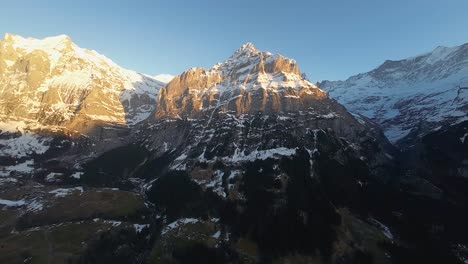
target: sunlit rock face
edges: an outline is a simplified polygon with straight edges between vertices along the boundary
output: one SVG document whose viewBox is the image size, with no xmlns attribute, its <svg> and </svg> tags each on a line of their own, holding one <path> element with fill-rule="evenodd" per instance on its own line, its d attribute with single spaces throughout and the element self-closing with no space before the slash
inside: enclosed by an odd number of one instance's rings
<svg viewBox="0 0 468 264">
<path fill-rule="evenodd" d="M 217 64 L 210 69 L 192 68 L 173 79 L 159 94 L 159 103 L 154 116 L 158 117 L 175 115 L 188 116 L 196 116 L 208 110 L 234 111 L 236 115 L 261 112 L 267 113 L 306 110 L 313 104 L 319 105 L 320 101 L 327 98 L 326 94 L 311 83 L 301 77 L 298 65 L 295 61 L 284 57 L 280 55 L 267 52 L 258 51 L 250 42 L 242 46 L 230 57 L 222 63 Z"/>
<path fill-rule="evenodd" d="M 290 156 L 301 150 L 307 150 L 312 161 L 320 141 L 324 140 L 326 146 L 322 151 L 327 154 L 346 149 L 356 151 L 352 155 L 365 161 L 371 167 L 384 167 L 392 162 L 387 152 L 392 149 L 378 128 L 366 118 L 352 115 L 341 105 L 331 98 L 323 91 L 303 77 L 296 62 L 281 55 L 258 51 L 251 43 L 246 43 L 225 61 L 217 64 L 210 69 L 192 68 L 177 76 L 159 91 L 155 114 L 135 130 L 137 137 L 152 152 L 161 157 L 170 153 L 176 156 L 169 160 L 172 167 L 189 171 L 196 170 L 199 162 L 215 163 L 220 161 L 227 166 L 242 170 L 238 164 L 264 158 Z"/>
<path fill-rule="evenodd" d="M 107 58 L 95 51 L 83 49 L 74 44 L 69 37 L 64 35 L 42 39 L 25 38 L 7 33 L 0 43 L 0 121 L 5 122 L 16 121 L 22 122 L 25 126 L 40 127 L 48 129 L 52 128 L 83 133 L 90 133 L 96 126 L 108 124 L 123 126 L 128 126 L 138 123 L 147 117 L 152 111 L 156 102 L 158 89 L 164 85 L 151 77 L 123 69 Z"/>
</svg>

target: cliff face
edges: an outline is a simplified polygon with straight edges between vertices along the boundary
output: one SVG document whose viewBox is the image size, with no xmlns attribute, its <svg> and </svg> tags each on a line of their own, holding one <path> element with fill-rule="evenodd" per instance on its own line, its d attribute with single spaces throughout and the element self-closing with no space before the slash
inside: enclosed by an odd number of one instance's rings
<svg viewBox="0 0 468 264">
<path fill-rule="evenodd" d="M 151 77 L 121 68 L 110 60 L 94 51 L 83 49 L 74 44 L 69 37 L 63 35 L 40 40 L 7 34 L 0 43 L 0 121 L 6 122 L 15 121 L 23 122 L 25 126 L 53 128 L 75 131 L 86 134 L 96 125 L 112 124 L 122 126 L 132 125 L 141 121 L 147 117 L 154 107 L 156 101 L 158 89 L 164 85 Z"/>
<path fill-rule="evenodd" d="M 327 97 L 325 93 L 312 84 L 302 78 L 296 62 L 283 56 L 259 51 L 251 44 L 247 43 L 240 48 L 229 58 L 225 62 L 220 63 L 209 69 L 192 68 L 173 79 L 159 94 L 159 102 L 155 116 L 160 117 L 173 115 L 190 116 L 195 116 L 209 109 L 215 108 L 224 111 L 234 111 L 236 115 L 261 112 L 267 113 L 287 111 L 304 110 L 313 102 L 317 102 Z"/>
</svg>

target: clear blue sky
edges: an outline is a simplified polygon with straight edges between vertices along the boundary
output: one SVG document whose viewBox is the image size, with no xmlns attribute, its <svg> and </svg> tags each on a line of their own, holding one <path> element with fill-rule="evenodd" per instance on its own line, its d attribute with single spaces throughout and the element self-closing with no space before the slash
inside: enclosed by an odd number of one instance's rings
<svg viewBox="0 0 468 264">
<path fill-rule="evenodd" d="M 225 59 L 244 42 L 252 42 L 260 49 L 282 54 L 297 60 L 301 69 L 313 81 L 327 79 L 343 79 L 355 74 L 370 70 L 388 59 L 400 59 L 429 51 L 439 45 L 452 46 L 468 42 L 468 0 L 329 0 L 277 1 L 243 0 L 143 1 L 138 0 L 128 1 L 51 0 L 45 1 L 22 0 L 18 1 L 2 1 L 0 20 L 0 33 L 6 32 L 39 38 L 61 34 L 69 35 L 78 46 L 97 50 L 124 67 L 148 74 L 168 73 L 177 74 L 193 66 L 210 67 L 214 64 Z"/>
</svg>

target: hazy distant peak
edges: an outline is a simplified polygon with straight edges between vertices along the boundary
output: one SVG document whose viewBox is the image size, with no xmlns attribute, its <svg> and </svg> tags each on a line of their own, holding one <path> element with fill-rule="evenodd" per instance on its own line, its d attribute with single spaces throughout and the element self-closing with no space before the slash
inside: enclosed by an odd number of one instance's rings
<svg viewBox="0 0 468 264">
<path fill-rule="evenodd" d="M 153 77 L 153 78 L 161 82 L 165 83 L 169 83 L 175 76 L 170 74 L 159 74 Z"/>
</svg>

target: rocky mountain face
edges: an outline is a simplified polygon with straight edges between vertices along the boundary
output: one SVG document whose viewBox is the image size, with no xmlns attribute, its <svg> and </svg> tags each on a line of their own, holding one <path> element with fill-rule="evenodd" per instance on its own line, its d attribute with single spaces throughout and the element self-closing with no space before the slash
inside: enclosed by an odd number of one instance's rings
<svg viewBox="0 0 468 264">
<path fill-rule="evenodd" d="M 156 103 L 158 91 L 164 84 L 151 77 L 121 68 L 110 60 L 94 51 L 83 49 L 74 44 L 70 38 L 65 35 L 41 39 L 24 38 L 16 35 L 6 34 L 0 45 L 0 121 L 7 122 L 15 121 L 21 123 L 22 127 L 36 127 L 48 129 L 57 129 L 86 134 L 93 133 L 96 127 L 108 124 L 115 126 L 131 126 L 147 118 Z"/>
<path fill-rule="evenodd" d="M 363 118 L 348 113 L 345 108 L 327 96 L 327 94 L 301 76 L 296 62 L 280 55 L 256 50 L 252 43 L 246 43 L 223 63 L 219 63 L 210 69 L 192 68 L 176 77 L 160 91 L 154 117 L 147 120 L 142 127 L 137 128 L 149 148 L 160 153 L 169 149 L 183 150 L 183 156 L 198 157 L 203 160 L 230 159 L 240 156 L 261 155 L 259 151 L 272 152 L 266 156 L 282 150 L 293 153 L 296 147 L 306 147 L 311 154 L 316 150 L 316 138 L 319 130 L 328 135 L 333 133 L 333 138 L 339 138 L 357 151 L 362 151 L 362 143 L 368 141 L 369 145 L 374 144 L 381 156 L 372 151 L 362 155 L 362 159 L 371 159 L 377 163 L 388 161 L 392 149 L 377 128 Z M 197 151 L 196 155 L 188 152 Z"/>
<path fill-rule="evenodd" d="M 465 214 L 454 222 L 446 222 L 447 218 L 438 218 L 430 208 L 444 209 L 444 215 L 453 215 L 465 208 L 463 204 L 447 202 L 443 196 L 431 198 L 425 188 L 422 192 L 404 188 L 425 186 L 405 180 L 402 185 L 398 151 L 387 141 L 378 124 L 363 115 L 352 114 L 325 92 L 305 79 L 296 62 L 281 55 L 258 51 L 250 42 L 244 45 L 225 61 L 208 69 L 192 68 L 177 76 L 164 87 L 149 77 L 110 66 L 110 62 L 90 51 L 84 51 L 71 44 L 71 51 L 54 44 L 51 50 L 49 44 L 63 37 L 42 40 L 45 58 L 50 61 L 54 50 L 60 50 L 55 66 L 67 57 L 69 61 L 61 66 L 73 69 L 67 76 L 44 74 L 48 89 L 37 87 L 27 81 L 33 67 L 12 78 L 10 68 L 1 68 L 2 83 L 8 78 L 24 82 L 24 97 L 14 93 L 8 96 L 23 103 L 9 104 L 10 100 L 2 101 L 6 111 L 0 143 L 0 262 L 10 263 L 37 262 L 65 263 L 430 263 L 458 263 L 466 257 Z M 15 110 L 23 104 L 29 105 L 38 93 L 46 93 L 42 98 L 56 98 L 71 106 L 75 101 L 63 101 L 65 91 L 73 98 L 83 98 L 73 114 L 50 112 L 51 102 L 44 99 L 37 114 Z M 100 83 L 111 82 L 109 86 L 92 86 L 90 93 L 79 93 L 81 86 L 74 76 L 81 81 L 82 71 L 100 76 Z M 72 68 L 79 50 L 94 56 L 82 61 L 84 67 Z M 3 66 L 12 67 L 22 61 L 18 58 L 4 60 Z M 26 127 L 22 122 L 48 128 L 46 133 Z M 24 40 L 20 52 L 30 52 L 24 41 L 36 44 L 38 40 Z M 455 159 L 459 172 L 464 175 L 463 159 Z M 57 77 L 65 83 L 52 92 Z M 98 131 L 81 130 L 87 122 Z M 64 129 L 75 129 L 80 135 L 63 133 Z M 446 235 L 442 229 L 448 226 L 457 228 Z M 96 65 L 102 65 L 102 76 L 94 71 Z M 126 85 L 137 77 L 147 80 Z M 89 99 L 94 107 L 84 107 Z M 458 137 L 464 130 L 453 131 Z M 93 109 L 107 109 L 98 114 Z"/>
<path fill-rule="evenodd" d="M 321 88 L 329 92 L 331 96 L 347 107 L 352 112 L 361 114 L 380 124 L 390 141 L 395 142 L 404 139 L 415 139 L 440 127 L 458 123 L 466 120 L 468 113 L 468 43 L 460 46 L 449 48 L 440 46 L 431 52 L 418 56 L 398 61 L 387 61 L 372 71 L 351 77 L 345 81 L 325 81 L 319 84 Z"/>
<path fill-rule="evenodd" d="M 295 61 L 276 54 L 260 51 L 248 42 L 226 60 L 209 69 L 193 68 L 177 76 L 160 91 L 154 115 L 134 128 L 135 141 L 153 154 L 149 159 L 141 159 L 134 175 L 157 175 L 147 188 L 147 198 L 156 206 L 163 230 L 150 255 L 150 261 L 156 263 L 198 258 L 222 263 L 226 262 L 297 261 L 339 262 L 356 261 L 370 257 L 362 250 L 369 245 L 377 245 L 379 240 L 391 243 L 377 224 L 358 212 L 374 206 L 365 197 L 390 184 L 395 168 L 392 148 L 378 128 L 367 119 L 352 115 L 320 89 L 303 78 Z M 353 223 L 370 232 L 368 237 L 345 234 Z M 378 248 L 371 253 L 383 263 L 387 262 L 384 248 Z M 125 176 L 114 175 L 107 184 L 118 184 Z M 193 248 L 200 248 L 207 255 L 201 256 Z M 187 238 L 180 238 L 179 233 L 186 234 Z M 350 246 L 351 241 L 356 241 L 356 245 Z"/>
</svg>

